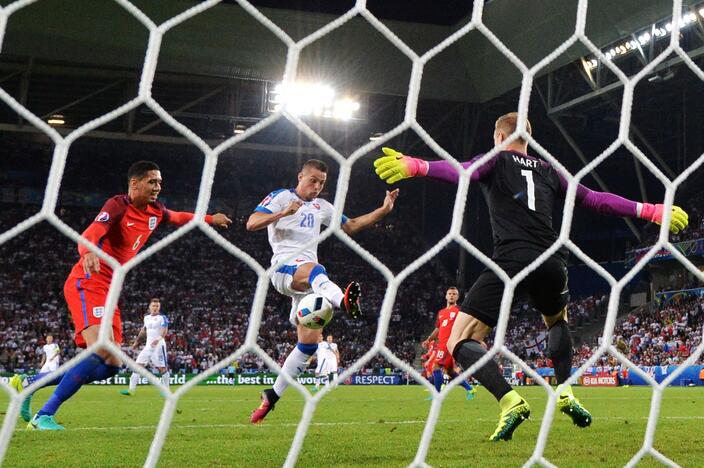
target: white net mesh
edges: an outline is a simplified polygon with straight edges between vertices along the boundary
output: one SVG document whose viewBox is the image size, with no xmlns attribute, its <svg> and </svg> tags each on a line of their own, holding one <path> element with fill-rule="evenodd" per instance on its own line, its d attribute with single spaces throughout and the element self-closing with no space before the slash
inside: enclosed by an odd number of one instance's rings
<svg viewBox="0 0 704 468">
<path fill-rule="evenodd" d="M 253 352 L 278 373 L 282 370 L 256 343 L 271 274 L 279 265 L 266 269 L 203 221 L 209 204 L 218 157 L 226 150 L 282 118 L 286 119 L 340 165 L 340 171 L 335 198 L 335 224 L 321 234 L 317 243 L 334 234 L 380 272 L 388 283 L 373 347 L 340 376 L 341 381 L 350 376 L 378 354 L 425 385 L 433 394 L 433 402 L 412 466 L 426 466 L 425 460 L 444 399 L 461 380 L 499 353 L 516 364 L 547 391 L 548 400 L 536 446 L 526 465 L 553 466 L 543 455 L 554 414 L 556 399 L 560 389 L 553 390 L 544 379 L 504 346 L 511 302 L 518 283 L 559 248 L 566 247 L 607 281 L 611 289 L 602 345 L 567 383 L 572 383 L 603 354 L 610 353 L 654 388 L 646 432 L 642 447 L 627 464 L 632 467 L 648 453 L 666 465 L 677 465 L 652 447 L 664 388 L 678 377 L 688 364 L 695 362 L 704 350 L 704 341 L 681 367 L 659 385 L 611 345 L 621 290 L 661 248 L 665 248 L 694 275 L 704 282 L 704 275 L 668 241 L 669 209 L 666 209 L 657 244 L 622 278 L 618 281 L 576 246 L 569 238 L 577 183 L 621 146 L 625 147 L 662 182 L 666 189 L 665 205 L 670 208 L 679 185 L 704 162 L 704 154 L 674 180 L 669 180 L 632 142 L 629 136 L 634 87 L 669 55 L 677 54 L 702 81 L 704 74 L 679 45 L 682 0 L 674 0 L 672 6 L 672 29 L 669 46 L 637 74 L 629 78 L 604 55 L 585 34 L 588 1 L 579 0 L 574 33 L 556 49 L 530 69 L 482 23 L 484 0 L 474 0 L 471 21 L 420 57 L 369 11 L 364 0 L 358 0 L 351 10 L 303 39 L 295 41 L 247 1 L 237 0 L 239 5 L 283 42 L 288 49 L 283 83 L 294 83 L 301 52 L 304 48 L 357 16 L 362 17 L 413 62 L 404 119 L 400 125 L 344 157 L 296 116 L 280 111 L 213 148 L 168 113 L 152 96 L 152 88 L 162 37 L 173 27 L 218 4 L 219 0 L 203 2 L 158 25 L 127 0 L 114 0 L 150 31 L 141 75 L 138 96 L 120 107 L 79 127 L 64 137 L 0 88 L 0 98 L 22 117 L 49 137 L 54 144 L 52 164 L 41 211 L 0 235 L 1 245 L 45 219 L 74 242 L 80 242 L 113 267 L 114 271 L 98 342 L 63 365 L 47 378 L 33 384 L 18 394 L 2 383 L 11 400 L 0 434 L 0 462 L 4 458 L 15 426 L 20 405 L 24 398 L 46 381 L 74 366 L 99 347 L 109 350 L 167 394 L 166 401 L 145 464 L 149 468 L 157 464 L 178 400 L 193 387 L 247 352 Z M 69 148 L 79 137 L 143 104 L 203 152 L 205 160 L 194 219 L 121 265 L 84 239 L 57 217 L 55 211 Z M 193 229 L 200 229 L 215 243 L 250 267 L 258 277 L 245 343 L 237 351 L 170 394 L 160 382 L 110 341 L 112 316 L 126 275 L 133 268 Z M 393 305 L 402 282 L 452 241 L 456 242 L 498 275 L 506 284 L 494 344 L 489 353 L 439 393 L 409 365 L 398 358 L 385 345 Z M 339 225 L 347 193 L 352 165 L 360 158 L 406 130 L 413 130 L 436 153 L 461 171 L 450 232 L 435 246 L 396 275 L 342 231 Z M 559 240 L 519 274 L 511 278 L 460 234 L 471 173 L 517 137 L 526 138 L 533 149 L 557 168 L 569 180 Z M 487 38 L 522 74 L 518 130 L 500 147 L 495 148 L 466 170 L 427 133 L 415 119 L 424 66 L 435 56 L 474 29 Z M 581 42 L 622 82 L 624 90 L 618 138 L 602 153 L 573 176 L 546 150 L 525 131 L 529 100 L 535 75 L 577 42 Z M 318 403 L 331 389 L 312 395 L 297 381 L 284 375 L 289 384 L 298 390 L 305 399 L 305 407 L 284 466 L 295 464 Z M 20 0 L 0 9 L 0 51 L 10 15 L 38 0 Z"/>
</svg>

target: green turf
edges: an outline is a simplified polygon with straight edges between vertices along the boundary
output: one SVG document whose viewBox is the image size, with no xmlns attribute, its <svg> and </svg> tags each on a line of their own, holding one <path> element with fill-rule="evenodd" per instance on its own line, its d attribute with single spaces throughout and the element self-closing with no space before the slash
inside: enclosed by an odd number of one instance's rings
<svg viewBox="0 0 704 468">
<path fill-rule="evenodd" d="M 258 387 L 213 387 L 196 388 L 180 401 L 160 459 L 160 466 L 236 466 L 257 467 L 280 466 L 285 459 L 303 408 L 303 399 L 296 391 L 290 391 L 262 425 L 253 426 L 248 423 L 249 412 L 258 404 Z M 56 420 L 69 429 L 61 433 L 28 432 L 20 419 L 3 464 L 10 467 L 33 466 L 140 466 L 146 458 L 163 403 L 156 390 L 140 387 L 136 396 L 126 397 L 117 394 L 118 388 L 91 386 L 84 389 L 61 409 Z M 318 407 L 298 460 L 299 466 L 406 466 L 414 457 L 430 406 L 422 387 L 352 387 L 342 386 L 324 399 Z M 623 466 L 637 451 L 643 442 L 652 392 L 647 387 L 625 388 L 576 388 L 575 393 L 594 416 L 593 427 L 581 430 L 573 426 L 565 416 L 557 413 L 544 456 L 557 466 Z M 465 402 L 463 390 L 454 390 L 443 407 L 428 455 L 427 463 L 439 467 L 484 466 L 520 466 L 529 458 L 534 448 L 546 399 L 543 389 L 531 387 L 518 389 L 532 405 L 532 418 L 517 430 L 511 442 L 490 443 L 487 438 L 494 430 L 498 415 L 498 405 L 484 389 L 480 389 L 475 400 Z M 671 388 L 666 391 L 655 441 L 656 448 L 682 466 L 702 466 L 704 455 L 701 426 L 704 421 L 704 388 Z M 35 395 L 34 408 L 38 407 L 50 394 L 47 388 Z M 3 419 L 8 398 L 4 393 L 0 398 Z M 641 466 L 659 466 L 654 459 L 648 458 Z"/>
</svg>

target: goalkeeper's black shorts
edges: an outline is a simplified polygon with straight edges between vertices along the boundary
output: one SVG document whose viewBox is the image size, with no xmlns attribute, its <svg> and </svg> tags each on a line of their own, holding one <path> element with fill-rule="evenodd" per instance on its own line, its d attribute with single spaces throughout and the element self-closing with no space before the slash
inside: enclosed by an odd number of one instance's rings
<svg viewBox="0 0 704 468">
<path fill-rule="evenodd" d="M 566 263 L 563 257 L 558 254 L 550 257 L 534 270 L 518 285 L 513 299 L 527 296 L 532 306 L 545 316 L 552 316 L 560 312 L 567 304 L 569 300 L 568 279 Z M 504 288 L 504 283 L 491 269 L 486 268 L 480 275 L 466 296 L 462 304 L 461 310 L 492 327 L 497 325 Z M 542 253 L 532 249 L 518 249 L 492 258 L 511 278 L 522 270 Z"/>
</svg>

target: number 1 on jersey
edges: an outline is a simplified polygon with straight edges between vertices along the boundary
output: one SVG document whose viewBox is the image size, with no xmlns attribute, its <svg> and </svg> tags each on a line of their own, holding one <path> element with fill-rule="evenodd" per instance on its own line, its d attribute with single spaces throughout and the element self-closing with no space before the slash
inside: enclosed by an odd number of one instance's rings
<svg viewBox="0 0 704 468">
<path fill-rule="evenodd" d="M 530 210 L 534 211 L 536 210 L 535 203 L 535 186 L 533 176 L 533 172 L 529 170 L 521 170 L 521 175 L 526 178 L 527 182 L 527 188 L 528 206 Z"/>
</svg>

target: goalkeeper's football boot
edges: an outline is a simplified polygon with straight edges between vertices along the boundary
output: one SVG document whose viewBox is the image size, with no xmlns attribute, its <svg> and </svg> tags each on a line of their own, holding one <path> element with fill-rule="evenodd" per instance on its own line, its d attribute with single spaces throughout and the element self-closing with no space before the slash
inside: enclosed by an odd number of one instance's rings
<svg viewBox="0 0 704 468">
<path fill-rule="evenodd" d="M 123 389 L 119 391 L 119 394 L 126 396 L 132 396 L 135 394 L 132 391 Z"/>
<path fill-rule="evenodd" d="M 20 410 L 20 414 L 22 418 L 25 422 L 29 422 L 32 417 L 31 406 L 31 402 L 33 394 L 29 394 L 23 401 Z M 24 374 L 15 374 L 10 380 L 10 384 L 18 393 L 22 392 L 24 388 L 23 383 L 27 376 Z"/>
<path fill-rule="evenodd" d="M 27 427 L 28 430 L 65 430 L 65 428 L 57 423 L 56 422 L 53 415 L 35 415 L 28 424 Z"/>
<path fill-rule="evenodd" d="M 527 402 L 515 391 L 511 391 L 502 398 L 500 402 L 502 409 L 499 422 L 495 431 L 489 438 L 490 441 L 511 440 L 513 432 L 521 423 L 529 418 L 530 414 L 530 408 Z"/>
<path fill-rule="evenodd" d="M 357 281 L 350 282 L 345 291 L 343 301 L 343 305 L 345 309 L 349 314 L 353 318 L 360 318 L 362 314 L 360 301 L 361 295 L 361 287 Z"/>
<path fill-rule="evenodd" d="M 279 397 L 274 391 L 273 389 L 266 389 L 261 394 L 261 402 L 260 406 L 251 413 L 250 419 L 251 423 L 256 424 L 262 422 L 267 415 L 270 411 L 274 410 L 275 404 L 278 401 Z"/>
<path fill-rule="evenodd" d="M 592 422 L 592 416 L 584 406 L 582 406 L 578 399 L 573 396 L 571 389 L 569 389 L 561 394 L 558 398 L 557 403 L 557 408 L 563 413 L 570 417 L 575 425 L 581 428 L 584 428 L 590 426 Z"/>
</svg>

